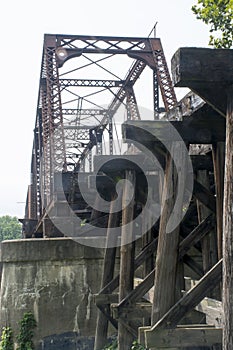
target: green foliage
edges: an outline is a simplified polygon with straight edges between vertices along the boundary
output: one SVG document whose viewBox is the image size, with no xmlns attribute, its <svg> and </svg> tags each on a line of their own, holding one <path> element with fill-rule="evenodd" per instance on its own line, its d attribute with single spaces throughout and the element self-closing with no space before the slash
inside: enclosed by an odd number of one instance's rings
<svg viewBox="0 0 233 350">
<path fill-rule="evenodd" d="M 214 33 L 210 35 L 209 44 L 217 48 L 228 48 L 232 47 L 233 43 L 233 0 L 198 0 L 197 5 L 192 6 L 192 12 L 196 15 L 197 19 L 201 19 L 206 24 L 210 25 L 210 33 Z"/>
<path fill-rule="evenodd" d="M 14 217 L 7 215 L 0 217 L 0 241 L 5 240 L 17 239 L 21 238 L 21 225 L 18 221 L 17 217 Z"/>
<path fill-rule="evenodd" d="M 12 350 L 14 349 L 13 340 L 13 333 L 11 327 L 3 327 L 2 333 L 1 335 L 0 350 Z"/>
<path fill-rule="evenodd" d="M 32 313 L 29 312 L 24 314 L 22 319 L 20 322 L 20 332 L 18 336 L 17 335 L 18 346 L 17 350 L 30 350 L 34 349 L 34 346 L 33 341 L 34 331 L 33 331 L 36 326 L 36 322 Z"/>
<path fill-rule="evenodd" d="M 116 350 L 118 349 L 118 345 L 117 338 L 114 338 L 112 342 L 109 344 L 105 346 L 103 350 Z"/>
<path fill-rule="evenodd" d="M 145 350 L 145 347 L 137 342 L 138 341 L 134 341 L 132 344 L 131 350 Z"/>
</svg>

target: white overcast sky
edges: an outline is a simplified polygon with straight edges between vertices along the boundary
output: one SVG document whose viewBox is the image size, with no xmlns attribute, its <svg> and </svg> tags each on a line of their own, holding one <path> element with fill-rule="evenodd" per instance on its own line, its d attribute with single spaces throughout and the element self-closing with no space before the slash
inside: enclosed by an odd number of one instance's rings
<svg viewBox="0 0 233 350">
<path fill-rule="evenodd" d="M 172 56 L 179 47 L 189 46 L 202 47 L 208 46 L 208 27 L 194 17 L 191 11 L 191 6 L 198 0 L 120 0 L 116 1 L 98 0 L 94 1 L 90 0 L 39 0 L 32 1 L 26 0 L 2 1 L 0 26 L 1 32 L 0 77 L 1 95 L 1 107 L 0 150 L 1 154 L 0 169 L 0 215 L 8 214 L 23 217 L 27 186 L 30 180 L 30 166 L 33 131 L 35 120 L 43 39 L 44 33 L 62 34 L 120 36 L 136 36 L 147 37 L 154 24 L 158 21 L 157 36 L 161 38 L 162 43 L 169 67 Z"/>
</svg>

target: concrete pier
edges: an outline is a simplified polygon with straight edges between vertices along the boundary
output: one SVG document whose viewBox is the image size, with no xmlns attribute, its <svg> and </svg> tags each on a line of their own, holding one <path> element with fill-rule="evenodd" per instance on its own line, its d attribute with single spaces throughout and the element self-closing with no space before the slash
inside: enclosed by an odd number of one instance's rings
<svg viewBox="0 0 233 350">
<path fill-rule="evenodd" d="M 0 316 L 1 327 L 9 325 L 13 328 L 14 334 L 18 334 L 18 323 L 25 312 L 33 312 L 38 325 L 35 332 L 35 341 L 36 349 L 54 349 L 58 350 L 89 349 L 93 349 L 96 321 L 96 307 L 93 302 L 93 295 L 99 291 L 102 273 L 104 250 L 81 245 L 71 239 L 65 238 L 54 238 L 50 239 L 38 239 L 6 241 L 1 243 L 2 278 L 0 300 L 1 307 Z"/>
</svg>

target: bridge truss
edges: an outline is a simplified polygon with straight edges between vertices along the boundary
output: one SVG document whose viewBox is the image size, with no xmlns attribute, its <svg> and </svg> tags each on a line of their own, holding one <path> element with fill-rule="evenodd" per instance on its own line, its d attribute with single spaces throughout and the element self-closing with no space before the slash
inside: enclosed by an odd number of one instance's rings
<svg viewBox="0 0 233 350">
<path fill-rule="evenodd" d="M 32 153 L 31 170 L 31 184 L 28 190 L 25 214 L 25 219 L 40 221 L 46 209 L 53 199 L 54 187 L 54 173 L 59 172 L 68 172 L 75 173 L 92 169 L 92 154 L 112 154 L 117 151 L 114 147 L 114 140 L 117 136 L 117 128 L 114 129 L 114 121 L 121 106 L 126 109 L 126 118 L 135 120 L 140 119 L 140 115 L 135 92 L 142 74 L 147 66 L 152 72 L 152 84 L 152 88 L 154 117 L 158 118 L 160 113 L 159 100 L 163 101 L 165 111 L 172 109 L 177 102 L 160 39 L 154 38 L 120 37 L 65 35 L 51 35 L 45 34 L 44 39 L 37 110 Z M 103 151 L 103 139 L 107 140 L 107 145 Z M 122 77 L 122 71 L 127 72 Z M 159 89 L 161 94 L 159 98 Z"/>
</svg>

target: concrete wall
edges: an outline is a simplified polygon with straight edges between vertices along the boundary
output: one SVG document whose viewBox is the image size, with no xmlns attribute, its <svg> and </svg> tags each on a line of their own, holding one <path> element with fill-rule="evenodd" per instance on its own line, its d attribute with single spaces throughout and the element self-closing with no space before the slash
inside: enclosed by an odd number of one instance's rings
<svg viewBox="0 0 233 350">
<path fill-rule="evenodd" d="M 81 349 L 91 349 L 95 332 L 96 310 L 92 296 L 99 291 L 102 273 L 103 249 L 99 249 L 81 245 L 73 240 L 65 238 L 55 238 L 51 239 L 36 239 L 5 241 L 1 243 L 1 260 L 3 265 L 0 300 L 0 326 L 11 325 L 16 335 L 18 331 L 18 322 L 22 317 L 24 312 L 33 312 L 38 324 L 35 334 L 35 342 L 38 349 L 74 350 Z"/>
</svg>

